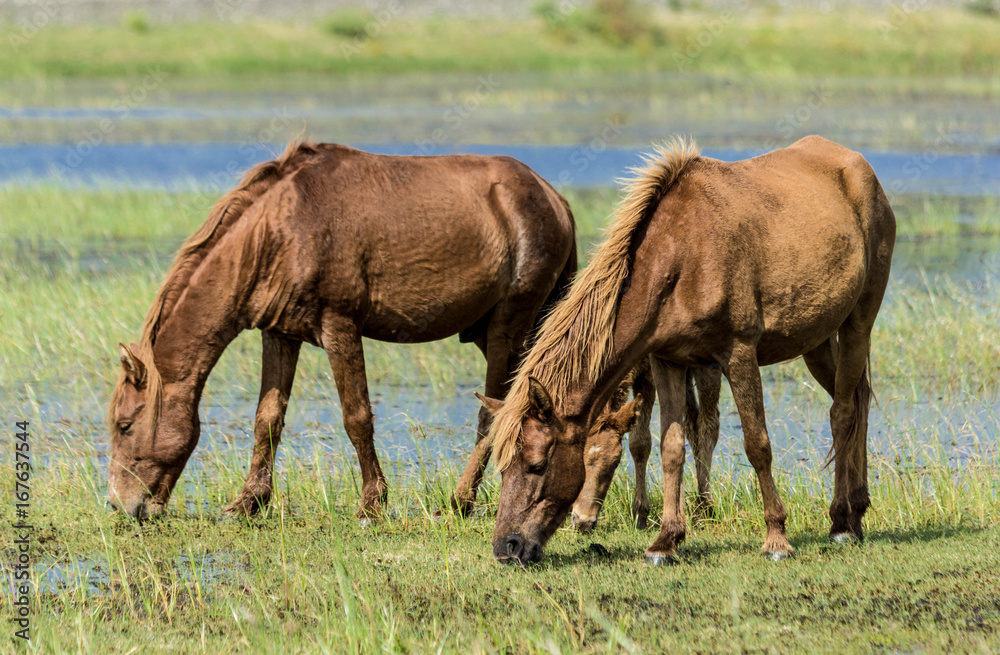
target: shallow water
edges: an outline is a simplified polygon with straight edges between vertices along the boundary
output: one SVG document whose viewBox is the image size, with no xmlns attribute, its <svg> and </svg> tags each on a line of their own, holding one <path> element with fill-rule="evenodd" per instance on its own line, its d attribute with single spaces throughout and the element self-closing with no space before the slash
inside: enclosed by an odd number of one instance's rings
<svg viewBox="0 0 1000 655">
<path fill-rule="evenodd" d="M 53 560 L 49 558 L 42 558 L 33 564 L 32 581 L 40 594 L 63 594 L 68 591 L 89 596 L 102 595 L 110 591 L 113 586 L 121 584 L 121 574 L 106 559 L 95 557 L 72 557 L 67 560 Z M 245 566 L 234 555 L 226 553 L 217 553 L 195 556 L 180 556 L 168 564 L 177 580 L 182 584 L 198 585 L 203 591 L 208 591 L 216 581 L 232 581 L 234 575 Z M 8 566 L 4 562 L 0 567 L 0 580 L 4 580 L 4 588 L 11 579 Z"/>
<path fill-rule="evenodd" d="M 660 73 L 540 73 L 502 72 L 482 75 L 463 73 L 362 76 L 302 75 L 165 79 L 162 84 L 137 94 L 139 80 L 72 80 L 48 84 L 18 81 L 0 82 L 0 181 L 26 183 L 59 176 L 65 183 L 102 186 L 228 189 L 246 168 L 271 158 L 304 129 L 315 140 L 345 143 L 380 152 L 415 155 L 460 152 L 505 153 L 523 159 L 558 186 L 607 186 L 625 171 L 650 144 L 676 134 L 694 136 L 710 156 L 735 160 L 783 145 L 816 132 L 868 154 L 884 185 L 895 193 L 1000 194 L 1000 112 L 996 112 L 994 83 L 988 80 L 736 78 Z"/>
<path fill-rule="evenodd" d="M 53 181 L 70 187 L 225 191 L 231 186 L 245 169 L 274 157 L 284 146 L 275 142 L 256 149 L 236 144 L 161 143 L 157 144 L 123 144 L 88 146 L 84 156 L 77 156 L 74 149 L 61 145 L 39 144 L 0 146 L 0 183 L 26 184 Z M 648 146 L 636 148 L 589 144 L 575 145 L 440 145 L 430 149 L 417 144 L 349 143 L 375 153 L 412 155 L 462 153 L 511 156 L 522 161 L 558 187 L 609 187 L 641 162 Z M 1000 195 L 1000 154 L 932 154 L 863 150 L 888 193 L 915 192 L 940 195 Z M 765 148 L 727 149 L 705 147 L 702 155 L 730 162 L 762 154 Z"/>
</svg>

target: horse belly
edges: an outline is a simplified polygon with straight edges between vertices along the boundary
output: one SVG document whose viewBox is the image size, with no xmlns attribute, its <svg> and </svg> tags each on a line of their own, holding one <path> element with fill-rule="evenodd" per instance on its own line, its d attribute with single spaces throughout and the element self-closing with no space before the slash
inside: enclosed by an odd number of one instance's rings
<svg viewBox="0 0 1000 655">
<path fill-rule="evenodd" d="M 497 271 L 489 273 L 464 266 L 446 271 L 400 277 L 393 280 L 372 280 L 369 311 L 365 319 L 363 333 L 367 337 L 384 341 L 405 343 L 433 341 L 449 337 L 471 326 L 503 298 L 507 286 L 501 273 Z"/>
<path fill-rule="evenodd" d="M 758 360 L 761 366 L 793 359 L 817 347 L 837 331 L 854 308 L 862 292 L 865 279 L 863 247 L 848 247 L 828 250 L 824 256 L 816 256 L 816 249 L 801 261 L 809 262 L 763 288 L 761 298 L 764 323 L 764 330 L 757 347 Z"/>
</svg>

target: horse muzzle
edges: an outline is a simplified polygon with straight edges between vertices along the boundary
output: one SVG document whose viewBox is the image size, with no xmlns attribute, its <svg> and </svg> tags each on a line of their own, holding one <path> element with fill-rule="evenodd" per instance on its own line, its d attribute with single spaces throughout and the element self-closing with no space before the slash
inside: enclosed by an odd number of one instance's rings
<svg viewBox="0 0 1000 655">
<path fill-rule="evenodd" d="M 525 539 L 521 534 L 513 533 L 494 542 L 494 556 L 500 562 L 506 564 L 518 564 L 523 567 L 541 560 L 542 556 L 542 545 L 537 542 Z"/>
</svg>

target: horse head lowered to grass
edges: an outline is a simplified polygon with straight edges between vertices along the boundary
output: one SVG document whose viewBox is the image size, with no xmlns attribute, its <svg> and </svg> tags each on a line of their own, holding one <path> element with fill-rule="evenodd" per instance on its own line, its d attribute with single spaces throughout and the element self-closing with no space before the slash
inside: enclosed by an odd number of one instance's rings
<svg viewBox="0 0 1000 655">
<path fill-rule="evenodd" d="M 742 424 L 745 451 L 761 486 L 767 532 L 762 551 L 777 560 L 793 552 L 785 531 L 786 512 L 772 476 L 770 442 L 766 428 L 759 367 L 803 356 L 813 377 L 832 395 L 831 419 L 835 475 L 830 537 L 839 540 L 862 538 L 862 516 L 868 507 L 866 439 L 870 393 L 869 368 L 870 336 L 887 284 L 895 236 L 895 216 L 872 169 L 861 155 L 819 137 L 807 137 L 786 148 L 744 161 L 729 163 L 701 157 L 693 145 L 681 143 L 655 153 L 631 183 L 605 240 L 564 298 L 548 315 L 494 418 L 490 433 L 502 481 L 492 549 L 497 560 L 527 563 L 541 559 L 543 546 L 567 516 L 584 483 L 586 439 L 618 384 L 638 362 L 649 355 L 660 406 L 664 504 L 659 534 L 645 553 L 648 563 L 673 563 L 686 531 L 682 492 L 686 375 L 688 368 L 718 368 L 729 381 Z"/>
<path fill-rule="evenodd" d="M 302 342 L 322 347 L 328 356 L 342 406 L 344 426 L 358 454 L 362 476 L 361 518 L 378 516 L 387 490 L 375 449 L 361 337 L 404 343 L 432 341 L 458 334 L 462 341 L 475 343 L 487 359 L 486 394 L 502 398 L 535 322 L 562 295 L 576 269 L 575 225 L 567 202 L 527 166 L 511 158 L 462 155 L 411 157 L 375 155 L 335 144 L 292 143 L 280 158 L 257 166 L 213 208 L 207 220 L 181 248 L 144 321 L 140 343 L 119 347 L 120 372 L 107 413 L 112 440 L 109 479 L 111 505 L 135 517 L 160 514 L 200 436 L 198 406 L 208 375 L 229 343 L 243 330 L 260 329 L 263 343 L 262 372 L 251 465 L 241 494 L 225 510 L 250 515 L 270 502 L 272 470 Z M 453 504 L 463 512 L 471 506 L 491 450 L 485 436 L 492 415 L 484 408 L 480 411 L 476 446 L 453 497 Z"/>
</svg>

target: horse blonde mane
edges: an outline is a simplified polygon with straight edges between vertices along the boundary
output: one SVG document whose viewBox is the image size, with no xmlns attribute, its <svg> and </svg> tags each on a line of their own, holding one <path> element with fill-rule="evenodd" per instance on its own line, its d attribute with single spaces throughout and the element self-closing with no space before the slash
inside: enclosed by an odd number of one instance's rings
<svg viewBox="0 0 1000 655">
<path fill-rule="evenodd" d="M 170 314 L 194 273 L 210 251 L 256 200 L 286 175 L 293 166 L 298 164 L 302 156 L 315 154 L 318 146 L 309 142 L 299 142 L 296 137 L 286 148 L 281 157 L 260 164 L 247 171 L 240 183 L 214 205 L 206 221 L 181 246 L 144 320 L 138 352 L 133 353 L 146 366 L 143 381 L 147 394 L 146 402 L 150 436 L 155 434 L 162 398 L 162 380 L 154 361 L 153 352 L 162 319 Z M 116 410 L 124 391 L 125 375 L 123 370 L 117 380 L 107 412 L 106 419 L 113 439 L 118 434 Z"/>
<path fill-rule="evenodd" d="M 542 324 L 534 343 L 516 373 L 503 406 L 495 415 L 489 433 L 492 442 L 498 470 L 503 471 L 512 461 L 520 439 L 522 422 L 529 409 L 528 390 L 529 376 L 538 379 L 556 399 L 564 397 L 570 385 L 586 373 L 592 380 L 600 376 L 613 349 L 613 335 L 620 297 L 631 272 L 630 252 L 635 232 L 671 187 L 688 164 L 701 155 L 694 141 L 676 140 L 655 147 L 652 153 L 643 156 L 643 164 L 630 170 L 632 177 L 621 181 L 623 197 L 606 232 L 607 236 L 595 253 L 590 263 L 574 282 L 565 298 L 558 303 Z"/>
</svg>

